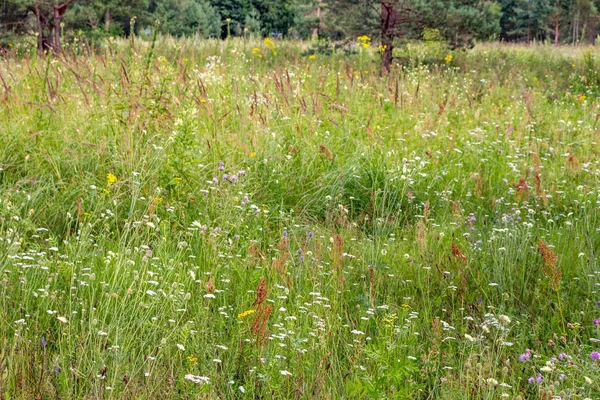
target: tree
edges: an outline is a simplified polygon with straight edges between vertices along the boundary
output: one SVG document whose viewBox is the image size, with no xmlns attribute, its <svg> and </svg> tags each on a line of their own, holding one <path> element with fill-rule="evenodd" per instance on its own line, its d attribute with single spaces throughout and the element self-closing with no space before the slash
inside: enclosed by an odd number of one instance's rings
<svg viewBox="0 0 600 400">
<path fill-rule="evenodd" d="M 205 37 L 212 37 L 220 35 L 221 25 L 220 17 L 215 9 L 208 3 L 202 0 L 154 0 L 150 3 L 149 12 L 153 19 L 161 20 L 160 29 L 163 33 L 173 35 L 179 37 L 199 34 Z"/>
</svg>

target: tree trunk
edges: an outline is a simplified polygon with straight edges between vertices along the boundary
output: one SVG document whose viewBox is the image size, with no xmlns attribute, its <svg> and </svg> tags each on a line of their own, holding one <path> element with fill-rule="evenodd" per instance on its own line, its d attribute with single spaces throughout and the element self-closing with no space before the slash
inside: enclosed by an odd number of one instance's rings
<svg viewBox="0 0 600 400">
<path fill-rule="evenodd" d="M 37 23 L 38 35 L 37 40 L 38 38 L 38 50 L 40 53 L 43 52 L 44 48 L 44 40 L 43 31 L 39 7 L 36 4 L 35 8 L 36 22 Z"/>
<path fill-rule="evenodd" d="M 60 27 L 60 23 L 62 18 L 61 15 L 59 11 L 59 7 L 55 6 L 54 7 L 54 45 L 57 50 L 61 48 L 60 37 L 61 28 Z"/>
<path fill-rule="evenodd" d="M 111 15 L 110 10 L 111 9 L 107 8 L 105 14 L 105 31 L 108 32 L 110 27 L 111 21 Z"/>
<path fill-rule="evenodd" d="M 383 47 L 382 58 L 382 67 L 388 74 L 391 70 L 391 66 L 393 55 L 393 44 L 395 31 L 395 27 L 397 20 L 397 13 L 393 1 L 381 1 L 381 42 Z"/>
<path fill-rule="evenodd" d="M 559 42 L 559 19 L 558 10 L 557 13 L 555 15 L 555 33 L 554 42 L 555 46 L 558 46 Z"/>
</svg>

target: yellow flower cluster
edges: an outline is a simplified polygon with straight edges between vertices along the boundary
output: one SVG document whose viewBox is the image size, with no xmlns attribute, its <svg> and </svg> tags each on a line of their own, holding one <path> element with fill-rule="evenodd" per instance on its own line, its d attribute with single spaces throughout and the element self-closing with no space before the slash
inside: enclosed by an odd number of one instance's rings
<svg viewBox="0 0 600 400">
<path fill-rule="evenodd" d="M 190 364 L 196 364 L 198 362 L 198 358 L 193 356 L 189 356 L 188 355 L 187 360 Z"/>
<path fill-rule="evenodd" d="M 450 63 L 452 61 L 453 57 L 451 54 L 448 54 L 444 59 L 444 60 L 446 63 Z"/>
<path fill-rule="evenodd" d="M 270 38 L 265 38 L 263 42 L 264 42 L 264 44 L 267 48 L 268 49 L 272 51 L 274 57 L 275 56 L 277 55 L 277 52 L 275 48 L 275 44 L 273 40 Z"/>
<path fill-rule="evenodd" d="M 108 173 L 107 176 L 107 181 L 110 186 L 118 181 L 117 177 L 113 174 L 112 173 Z"/>
<path fill-rule="evenodd" d="M 359 42 L 358 45 L 363 47 L 364 48 L 369 48 L 370 46 L 371 38 L 366 35 L 362 35 L 357 38 Z"/>
<path fill-rule="evenodd" d="M 242 319 L 250 315 L 255 313 L 255 310 L 250 309 L 250 310 L 245 311 L 239 314 L 238 313 L 238 318 L 241 319 Z"/>
</svg>

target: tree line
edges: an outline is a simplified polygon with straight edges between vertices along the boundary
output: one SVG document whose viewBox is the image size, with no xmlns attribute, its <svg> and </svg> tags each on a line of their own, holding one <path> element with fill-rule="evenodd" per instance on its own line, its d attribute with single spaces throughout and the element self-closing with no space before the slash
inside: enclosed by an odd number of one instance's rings
<svg viewBox="0 0 600 400">
<path fill-rule="evenodd" d="M 92 41 L 110 35 L 149 34 L 158 28 L 160 33 L 181 36 L 196 35 L 207 38 L 223 38 L 229 36 L 271 36 L 301 38 L 321 38 L 335 40 L 354 39 L 361 34 L 376 38 L 385 57 L 391 54 L 394 44 L 401 40 L 421 38 L 425 29 L 434 27 L 451 46 L 462 46 L 477 40 L 501 40 L 509 42 L 548 41 L 556 44 L 567 43 L 593 42 L 598 34 L 599 24 L 598 10 L 600 0 L 320 0 L 45 0 L 0 0 L 0 47 L 21 37 L 35 37 L 40 50 L 60 48 L 64 37 L 84 37 Z"/>
</svg>

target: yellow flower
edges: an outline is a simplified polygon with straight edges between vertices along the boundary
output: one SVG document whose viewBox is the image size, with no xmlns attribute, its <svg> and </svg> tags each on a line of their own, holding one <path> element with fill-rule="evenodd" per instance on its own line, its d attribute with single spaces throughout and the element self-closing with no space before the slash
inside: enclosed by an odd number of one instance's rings
<svg viewBox="0 0 600 400">
<path fill-rule="evenodd" d="M 107 176 L 107 181 L 110 186 L 118 181 L 117 177 L 113 174 L 112 173 L 108 173 Z"/>
<path fill-rule="evenodd" d="M 256 47 L 252 49 L 252 55 L 256 55 L 260 53 L 260 49 L 257 47 Z"/>
<path fill-rule="evenodd" d="M 249 156 L 249 158 L 252 158 L 256 156 L 256 152 L 251 152 Z"/>
<path fill-rule="evenodd" d="M 255 310 L 250 309 L 250 310 L 245 311 L 239 314 L 238 313 L 238 318 L 241 319 L 242 319 L 250 315 L 255 313 Z"/>
<path fill-rule="evenodd" d="M 314 60 L 316 57 L 317 56 L 313 54 L 308 57 L 308 58 L 312 60 Z"/>
<path fill-rule="evenodd" d="M 579 95 L 578 98 L 577 98 L 580 103 L 582 103 L 586 100 L 586 96 L 582 94 L 583 95 Z"/>
<path fill-rule="evenodd" d="M 453 57 L 451 54 L 448 54 L 444 59 L 444 60 L 446 63 L 450 63 L 452 61 Z"/>
<path fill-rule="evenodd" d="M 359 42 L 359 46 L 363 46 L 361 47 L 366 48 L 370 47 L 370 44 L 371 38 L 366 35 L 362 35 L 357 38 L 360 43 Z"/>
<path fill-rule="evenodd" d="M 264 41 L 263 40 L 265 46 L 270 49 L 273 50 L 275 46 L 273 40 L 270 38 L 265 38 Z"/>
<path fill-rule="evenodd" d="M 198 358 L 193 356 L 188 356 L 187 359 L 190 364 L 196 364 L 198 360 Z"/>
<path fill-rule="evenodd" d="M 383 53 L 387 47 L 386 45 L 379 45 L 378 48 L 381 53 Z"/>
</svg>

